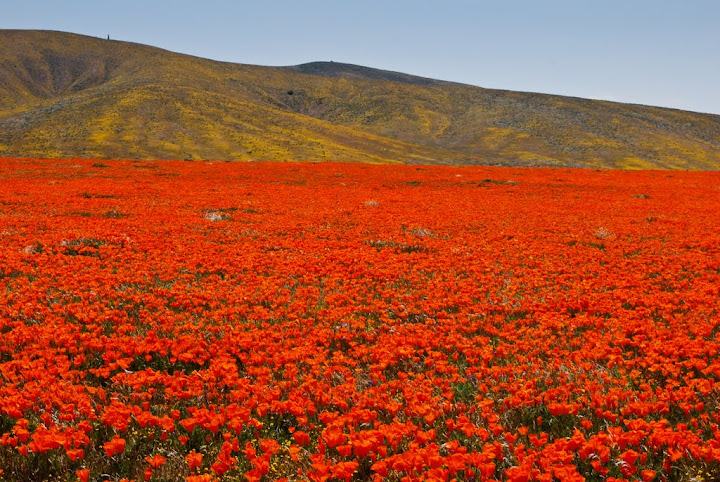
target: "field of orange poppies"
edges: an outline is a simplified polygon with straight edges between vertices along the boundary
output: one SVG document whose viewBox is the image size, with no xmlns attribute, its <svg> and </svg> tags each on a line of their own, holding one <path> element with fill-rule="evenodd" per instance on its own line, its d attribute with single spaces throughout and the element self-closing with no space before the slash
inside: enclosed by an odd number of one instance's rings
<svg viewBox="0 0 720 482">
<path fill-rule="evenodd" d="M 467 167 L 0 159 L 0 480 L 314 480 L 669 480 L 719 480 L 720 468 L 720 174 Z"/>
</svg>

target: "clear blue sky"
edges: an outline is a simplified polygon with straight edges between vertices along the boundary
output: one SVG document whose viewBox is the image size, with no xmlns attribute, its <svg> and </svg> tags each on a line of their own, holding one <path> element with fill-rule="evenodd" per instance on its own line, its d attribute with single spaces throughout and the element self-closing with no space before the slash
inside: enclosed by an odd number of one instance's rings
<svg viewBox="0 0 720 482">
<path fill-rule="evenodd" d="M 0 28 L 60 30 L 149 44 L 175 51 L 219 60 L 262 65 L 291 65 L 317 60 L 346 62 L 478 85 L 484 87 L 550 93 L 671 107 L 720 114 L 720 0 L 493 0 L 367 0 L 357 1 L 337 0 L 175 1 L 133 0 L 108 1 L 4 0 L 0 1 Z"/>
</svg>

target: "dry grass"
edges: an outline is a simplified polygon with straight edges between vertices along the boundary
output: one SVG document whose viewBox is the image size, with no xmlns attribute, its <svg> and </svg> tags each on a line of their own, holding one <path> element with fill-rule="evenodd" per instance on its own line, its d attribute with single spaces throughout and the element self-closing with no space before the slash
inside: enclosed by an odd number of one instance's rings
<svg viewBox="0 0 720 482">
<path fill-rule="evenodd" d="M 331 160 L 388 163 L 494 164 L 605 167 L 628 169 L 720 169 L 720 116 L 658 108 L 538 94 L 501 91 L 423 79 L 407 75 L 333 63 L 315 63 L 295 68 L 274 68 L 215 62 L 141 45 L 55 32 L 0 30 L 0 156 L 132 158 L 301 161 Z"/>
</svg>

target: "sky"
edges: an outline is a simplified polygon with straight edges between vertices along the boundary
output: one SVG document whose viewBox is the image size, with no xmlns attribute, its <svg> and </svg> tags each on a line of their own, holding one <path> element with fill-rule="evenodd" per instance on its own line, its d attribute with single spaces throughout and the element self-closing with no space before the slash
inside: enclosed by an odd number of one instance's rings
<svg viewBox="0 0 720 482">
<path fill-rule="evenodd" d="M 320 60 L 350 63 L 492 88 L 547 93 L 669 107 L 720 114 L 720 0 L 492 0 L 361 0 L 259 0 L 255 1 L 65 0 L 1 0 L 0 5 L 0 28 L 58 30 L 147 44 L 179 52 L 217 60 L 260 65 L 291 65 Z"/>
</svg>

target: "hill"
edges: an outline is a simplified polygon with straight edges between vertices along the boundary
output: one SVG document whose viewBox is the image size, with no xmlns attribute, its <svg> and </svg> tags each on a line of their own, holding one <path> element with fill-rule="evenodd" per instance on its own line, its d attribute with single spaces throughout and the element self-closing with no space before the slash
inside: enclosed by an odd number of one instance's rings
<svg viewBox="0 0 720 482">
<path fill-rule="evenodd" d="M 582 166 L 627 168 L 720 169 L 720 116 L 671 109 L 531 93 L 494 90 L 335 62 L 319 62 L 289 67 L 268 67 L 217 62 L 137 44 L 58 32 L 0 30 L 0 156 L 211 159 L 226 160 L 331 160 L 381 162 Z"/>
</svg>

